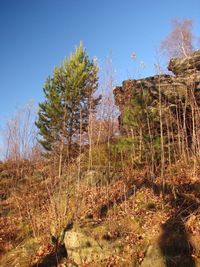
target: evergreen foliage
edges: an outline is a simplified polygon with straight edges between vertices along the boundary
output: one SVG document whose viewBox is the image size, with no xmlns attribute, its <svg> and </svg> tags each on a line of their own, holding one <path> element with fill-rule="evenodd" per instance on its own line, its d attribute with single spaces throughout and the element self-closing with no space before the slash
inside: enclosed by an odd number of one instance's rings
<svg viewBox="0 0 200 267">
<path fill-rule="evenodd" d="M 135 94 L 133 99 L 131 99 L 130 103 L 123 111 L 121 115 L 121 121 L 122 125 L 126 132 L 125 136 L 119 139 L 119 147 L 122 146 L 125 154 L 128 151 L 132 153 L 133 160 L 135 164 L 141 163 L 145 163 L 151 161 L 153 156 L 154 163 L 160 160 L 160 155 L 161 151 L 160 144 L 160 133 L 159 110 L 159 103 L 152 98 L 148 91 L 142 90 Z"/>
<path fill-rule="evenodd" d="M 81 42 L 78 48 L 76 48 L 74 53 L 64 60 L 62 64 L 54 69 L 52 76 L 48 77 L 45 83 L 44 87 L 45 101 L 39 104 L 38 120 L 36 123 L 41 137 L 39 141 L 46 150 L 51 151 L 61 146 L 66 147 L 69 152 L 70 151 L 72 144 L 77 141 L 78 134 L 85 131 L 87 127 L 90 113 L 94 110 L 101 97 L 95 98 L 93 97 L 98 85 L 98 76 L 97 78 L 98 68 L 94 60 L 90 60 Z"/>
</svg>

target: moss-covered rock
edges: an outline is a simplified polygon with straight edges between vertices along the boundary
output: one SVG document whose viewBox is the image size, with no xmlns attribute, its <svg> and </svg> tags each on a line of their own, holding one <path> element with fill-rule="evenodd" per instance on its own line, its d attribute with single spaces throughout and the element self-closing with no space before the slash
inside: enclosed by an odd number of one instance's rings
<svg viewBox="0 0 200 267">
<path fill-rule="evenodd" d="M 165 259 L 161 252 L 159 247 L 155 244 L 151 245 L 150 245 L 147 250 L 146 255 L 143 262 L 142 261 L 141 267 L 164 267 L 166 266 Z"/>
<path fill-rule="evenodd" d="M 82 232 L 79 230 L 72 230 L 68 232 L 66 232 L 64 239 L 64 243 L 67 250 L 68 257 L 72 259 L 76 264 L 80 264 L 84 262 L 91 263 L 89 262 L 95 261 L 99 261 L 107 258 L 112 255 L 113 255 L 119 251 L 119 248 L 109 244 L 108 242 L 104 241 L 98 241 Z"/>
</svg>

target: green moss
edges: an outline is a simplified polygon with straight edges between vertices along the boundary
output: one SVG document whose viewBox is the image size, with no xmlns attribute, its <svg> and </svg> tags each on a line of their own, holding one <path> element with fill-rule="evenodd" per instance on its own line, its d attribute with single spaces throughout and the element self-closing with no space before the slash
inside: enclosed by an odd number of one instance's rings
<svg viewBox="0 0 200 267">
<path fill-rule="evenodd" d="M 92 229 L 92 235 L 93 235 L 95 239 L 100 240 L 104 238 L 104 237 L 108 232 L 108 225 L 104 224 L 105 225 L 100 225 Z"/>
<path fill-rule="evenodd" d="M 25 267 L 30 266 L 31 259 L 35 254 L 37 250 L 39 247 L 39 240 L 34 238 L 29 238 L 27 239 L 15 248 L 6 253 L 1 260 L 0 265 L 2 267 L 17 267 L 15 266 Z"/>
</svg>

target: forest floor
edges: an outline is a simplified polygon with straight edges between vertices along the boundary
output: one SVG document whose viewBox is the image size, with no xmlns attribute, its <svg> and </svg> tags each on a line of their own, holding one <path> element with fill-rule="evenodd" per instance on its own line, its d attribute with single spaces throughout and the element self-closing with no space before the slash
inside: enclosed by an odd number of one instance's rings
<svg viewBox="0 0 200 267">
<path fill-rule="evenodd" d="M 22 267 L 30 266 L 147 266 L 144 260 L 152 247 L 155 252 L 157 247 L 165 261 L 165 266 L 169 267 L 178 266 L 199 266 L 200 254 L 200 174 L 193 175 L 190 166 L 186 167 L 182 162 L 171 169 L 166 176 L 165 191 L 163 195 L 161 178 L 149 179 L 147 171 L 122 171 L 117 174 L 118 178 L 109 183 L 95 184 L 87 184 L 85 179 L 80 180 L 80 184 L 75 186 L 73 178 L 76 174 L 75 167 L 71 172 L 70 177 L 64 175 L 60 181 L 56 178 L 46 177 L 40 173 L 38 177 L 26 177 L 16 184 L 8 176 L 10 171 L 2 169 L 1 173 L 0 240 L 0 266 L 18 266 Z M 106 259 L 88 262 L 83 260 L 80 264 L 76 265 L 72 258 L 67 257 L 62 235 L 65 227 L 71 223 L 76 230 L 78 228 L 81 232 L 99 242 L 104 242 L 117 249 L 112 251 Z M 100 173 L 87 171 L 87 180 L 89 175 L 96 178 Z"/>
</svg>

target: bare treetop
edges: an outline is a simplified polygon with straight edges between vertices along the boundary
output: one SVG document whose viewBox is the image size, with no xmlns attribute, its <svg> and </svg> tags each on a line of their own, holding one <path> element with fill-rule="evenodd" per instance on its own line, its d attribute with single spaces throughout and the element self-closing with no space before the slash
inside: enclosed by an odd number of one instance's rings
<svg viewBox="0 0 200 267">
<path fill-rule="evenodd" d="M 183 57 L 185 58 L 189 56 L 194 49 L 193 44 L 194 36 L 192 30 L 193 32 L 193 22 L 191 19 L 177 20 L 179 19 L 174 19 L 171 21 L 172 29 L 168 36 L 161 43 L 161 47 L 160 45 L 161 50 L 165 52 L 167 57 L 169 58 L 176 57 Z"/>
</svg>

